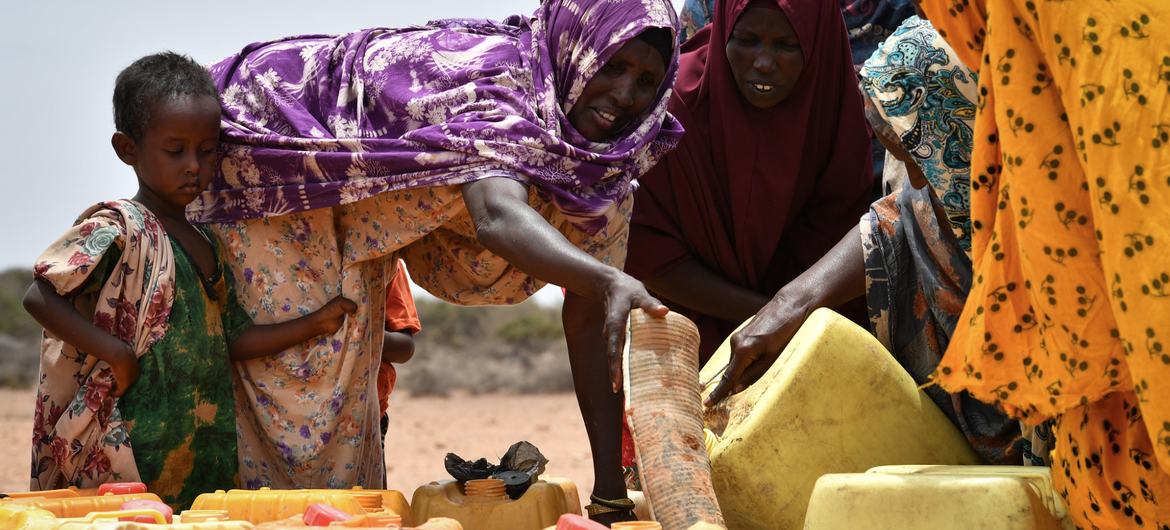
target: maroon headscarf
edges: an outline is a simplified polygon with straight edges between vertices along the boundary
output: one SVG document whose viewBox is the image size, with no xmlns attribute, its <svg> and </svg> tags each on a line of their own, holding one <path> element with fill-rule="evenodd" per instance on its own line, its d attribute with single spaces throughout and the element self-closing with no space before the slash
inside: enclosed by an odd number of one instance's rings
<svg viewBox="0 0 1170 530">
<path fill-rule="evenodd" d="M 873 189 L 869 135 L 847 36 L 838 3 L 821 0 L 717 0 L 713 21 L 683 45 L 678 79 L 668 107 L 687 129 L 680 145 L 642 178 L 636 197 L 626 270 L 638 278 L 652 277 L 690 256 L 733 282 L 769 297 L 827 252 L 865 213 Z M 724 49 L 735 23 L 750 4 L 765 3 L 781 8 L 798 35 L 804 62 L 803 73 L 788 98 L 766 111 L 751 106 L 737 89 Z M 672 306 L 698 322 L 702 335 L 701 353 L 708 355 L 740 323 L 724 322 Z"/>
</svg>

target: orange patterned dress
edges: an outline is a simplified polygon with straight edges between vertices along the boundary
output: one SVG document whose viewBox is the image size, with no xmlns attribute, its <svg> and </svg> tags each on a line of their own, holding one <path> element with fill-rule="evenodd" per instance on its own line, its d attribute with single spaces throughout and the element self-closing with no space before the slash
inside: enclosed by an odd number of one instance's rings
<svg viewBox="0 0 1170 530">
<path fill-rule="evenodd" d="M 1033 424 L 1055 417 L 1054 481 L 1068 503 L 1073 521 L 1082 528 L 1170 528 L 1170 348 L 1170 259 L 1170 56 L 1170 3 L 1163 0 L 921 0 L 924 11 L 965 62 L 979 72 L 979 97 L 972 168 L 971 211 L 975 281 L 949 349 L 935 377 L 950 391 L 964 389 Z"/>
</svg>

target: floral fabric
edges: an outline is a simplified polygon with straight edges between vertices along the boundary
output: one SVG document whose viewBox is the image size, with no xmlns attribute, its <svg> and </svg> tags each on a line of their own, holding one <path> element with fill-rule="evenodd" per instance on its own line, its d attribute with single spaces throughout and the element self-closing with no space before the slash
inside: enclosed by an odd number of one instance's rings
<svg viewBox="0 0 1170 530">
<path fill-rule="evenodd" d="M 998 404 L 1033 424 L 1050 417 L 1056 417 L 1054 460 L 1075 523 L 1084 528 L 1135 527 L 1166 527 L 1170 522 L 1166 499 L 1170 492 L 1170 357 L 1163 344 L 1170 332 L 1170 277 L 1161 247 L 1170 241 L 1170 179 L 1170 119 L 1170 41 L 1160 37 L 1170 31 L 1170 5 L 1160 0 L 1118 0 L 1103 7 L 1093 2 L 964 1 L 961 10 L 948 0 L 923 0 L 921 6 L 966 64 L 978 66 L 980 99 L 977 107 L 971 195 L 973 288 L 937 377 L 948 390 L 966 389 L 980 399 Z"/>
<path fill-rule="evenodd" d="M 950 225 L 938 214 L 942 209 L 932 187 L 915 189 L 905 180 L 902 189 L 874 203 L 860 223 L 861 239 L 866 271 L 866 300 L 873 332 L 939 408 L 960 430 L 984 461 L 992 464 L 1017 465 L 1021 463 L 1022 447 L 1020 424 L 992 405 L 978 401 L 965 391 L 949 392 L 929 382 L 950 341 L 971 284 L 971 261 L 950 232 Z"/>
<path fill-rule="evenodd" d="M 915 159 L 941 203 L 959 244 L 966 253 L 970 250 L 969 188 L 975 109 L 977 76 L 962 63 L 929 22 L 914 16 L 904 21 L 864 64 L 860 72 L 862 88 L 882 117 L 900 137 L 905 148 Z"/>
<path fill-rule="evenodd" d="M 94 325 L 131 345 L 140 358 L 166 334 L 175 290 L 174 254 L 165 231 L 158 219 L 146 208 L 127 199 L 96 204 L 81 215 L 75 224 L 37 259 L 33 276 L 52 285 L 60 295 L 72 298 L 81 315 L 91 315 Z M 135 481 L 139 476 L 124 424 L 111 393 L 114 381 L 110 366 L 46 332 L 42 341 L 40 371 L 34 417 L 31 486 L 33 491 L 71 486 L 94 487 L 108 481 Z M 72 297 L 86 284 L 108 251 L 121 249 L 114 269 L 98 291 Z"/>
<path fill-rule="evenodd" d="M 677 35 L 677 18 L 667 0 L 544 1 L 532 18 L 515 17 L 500 23 L 482 20 L 444 20 L 417 27 L 397 29 L 374 28 L 340 36 L 294 37 L 250 46 L 210 68 L 222 95 L 224 133 L 222 169 L 207 192 L 188 211 L 199 220 L 220 222 L 286 214 L 352 203 L 378 194 L 405 189 L 459 184 L 486 177 L 503 176 L 530 183 L 581 229 L 596 231 L 607 225 L 603 215 L 632 192 L 632 182 L 678 142 L 683 130 L 665 109 L 678 62 L 672 57 L 655 105 L 611 143 L 593 143 L 578 134 L 566 117 L 587 83 L 622 45 L 648 28 L 663 28 Z"/>
<path fill-rule="evenodd" d="M 404 259 L 415 283 L 444 300 L 462 305 L 519 303 L 544 285 L 481 247 L 457 185 L 384 193 L 356 203 L 281 216 L 219 224 L 216 229 L 227 246 L 230 269 L 237 280 L 241 304 L 257 324 L 285 321 L 307 313 L 340 294 L 358 303 L 358 309 L 336 333 L 268 357 L 236 364 L 240 380 L 237 395 L 242 484 L 249 489 L 267 485 L 276 488 L 382 486 L 384 471 L 376 380 L 385 324 L 386 289 L 399 257 Z M 624 263 L 631 201 L 627 199 L 604 215 L 612 221 L 594 234 L 580 229 L 534 189 L 529 193 L 532 206 L 575 245 L 606 263 L 619 267 Z"/>
</svg>

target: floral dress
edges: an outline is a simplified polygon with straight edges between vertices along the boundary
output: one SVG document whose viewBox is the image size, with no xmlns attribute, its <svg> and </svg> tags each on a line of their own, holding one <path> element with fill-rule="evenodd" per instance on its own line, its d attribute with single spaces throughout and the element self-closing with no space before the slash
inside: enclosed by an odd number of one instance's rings
<svg viewBox="0 0 1170 530">
<path fill-rule="evenodd" d="M 183 250 L 147 209 L 132 201 L 115 201 L 94 206 L 38 259 L 33 273 L 73 301 L 81 314 L 92 314 L 95 325 L 134 345 L 140 362 L 140 377 L 120 399 L 111 395 L 113 381 L 110 367 L 47 333 L 44 340 L 33 436 L 32 490 L 71 486 L 94 487 L 108 481 L 144 481 L 152 491 L 176 507 L 187 507 L 197 494 L 233 486 L 237 467 L 235 416 L 227 344 L 251 323 L 237 304 L 229 276 L 219 274 L 205 282 Z"/>
<path fill-rule="evenodd" d="M 522 301 L 544 285 L 481 246 L 457 185 L 386 193 L 348 205 L 250 221 L 217 224 L 215 228 L 227 245 L 228 266 L 240 285 L 240 302 L 257 324 L 281 322 L 304 315 L 340 294 L 356 302 L 359 308 L 337 332 L 272 356 L 236 363 L 242 384 L 237 389 L 242 484 L 247 488 L 351 487 L 382 487 L 385 478 L 379 421 L 382 414 L 375 383 L 380 363 L 385 316 L 386 288 L 401 256 L 415 283 L 442 299 L 461 305 L 510 304 Z M 572 243 L 603 262 L 619 267 L 624 263 L 631 199 L 614 207 L 608 224 L 594 235 L 579 229 L 535 190 L 530 193 L 530 204 Z"/>
</svg>

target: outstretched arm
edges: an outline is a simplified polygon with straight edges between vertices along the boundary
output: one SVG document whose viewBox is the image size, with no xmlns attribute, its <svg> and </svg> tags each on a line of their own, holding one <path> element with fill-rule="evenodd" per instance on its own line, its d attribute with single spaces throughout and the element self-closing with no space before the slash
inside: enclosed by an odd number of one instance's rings
<svg viewBox="0 0 1170 530">
<path fill-rule="evenodd" d="M 229 346 L 231 360 L 238 361 L 253 359 L 273 355 L 300 343 L 321 335 L 331 334 L 341 327 L 346 315 L 355 313 L 357 307 L 355 303 L 343 297 L 338 297 L 331 300 L 318 310 L 304 316 L 284 322 L 270 325 L 253 325 L 239 335 Z"/>
<path fill-rule="evenodd" d="M 865 290 L 864 258 L 857 229 L 849 231 L 831 250 L 806 271 L 783 287 L 749 324 L 731 337 L 732 352 L 730 360 L 719 383 L 709 396 L 705 405 L 711 406 L 759 378 L 772 365 L 811 312 L 820 307 L 834 307 L 864 294 Z"/>
<path fill-rule="evenodd" d="M 478 239 L 485 247 L 521 270 L 544 281 L 565 287 L 568 291 L 593 301 L 585 319 L 591 321 L 600 320 L 605 353 L 610 365 L 611 386 L 616 393 L 621 384 L 620 356 L 624 345 L 627 318 L 630 310 L 637 307 L 656 315 L 665 315 L 668 309 L 648 293 L 640 282 L 616 268 L 604 264 L 577 248 L 528 205 L 526 187 L 519 182 L 501 177 L 493 177 L 465 184 L 461 190 L 476 228 Z M 575 353 L 570 342 L 570 356 Z"/>
<path fill-rule="evenodd" d="M 119 397 L 135 382 L 139 373 L 139 364 L 132 347 L 109 333 L 97 327 L 88 319 L 80 314 L 69 300 L 59 294 L 53 286 L 40 278 L 34 280 L 23 298 L 23 305 L 27 312 L 50 333 L 83 352 L 109 364 L 113 371 L 116 385 L 112 392 Z"/>
</svg>

